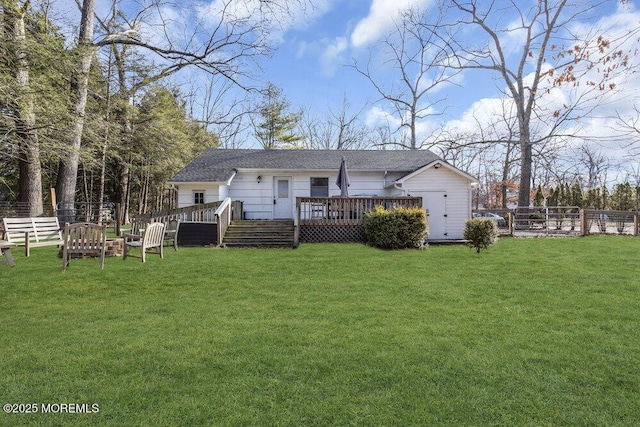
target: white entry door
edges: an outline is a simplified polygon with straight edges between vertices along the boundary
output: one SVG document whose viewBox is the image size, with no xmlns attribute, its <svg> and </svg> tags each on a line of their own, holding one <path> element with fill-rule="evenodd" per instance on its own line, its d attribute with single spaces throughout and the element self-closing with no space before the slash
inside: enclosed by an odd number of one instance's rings
<svg viewBox="0 0 640 427">
<path fill-rule="evenodd" d="M 274 179 L 274 210 L 273 215 L 274 219 L 293 219 L 293 198 L 291 185 L 292 181 L 292 177 L 280 177 L 276 176 Z"/>
<path fill-rule="evenodd" d="M 447 196 L 446 192 L 442 191 L 428 191 L 430 192 L 413 193 L 411 194 L 418 196 L 422 196 L 423 200 L 423 208 L 428 211 L 428 222 L 429 228 L 428 239 L 432 240 L 437 239 L 447 239 Z"/>
</svg>

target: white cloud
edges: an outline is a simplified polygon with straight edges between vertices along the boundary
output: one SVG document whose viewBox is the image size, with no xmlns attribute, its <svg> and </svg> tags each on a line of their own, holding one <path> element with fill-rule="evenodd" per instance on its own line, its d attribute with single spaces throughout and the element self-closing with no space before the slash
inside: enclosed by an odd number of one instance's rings
<svg viewBox="0 0 640 427">
<path fill-rule="evenodd" d="M 325 75 L 329 76 L 333 76 L 342 62 L 342 54 L 347 50 L 348 44 L 346 37 L 337 37 L 329 43 L 320 57 L 320 62 L 323 68 Z"/>
<path fill-rule="evenodd" d="M 269 39 L 273 41 L 282 42 L 286 32 L 295 28 L 303 28 L 310 22 L 325 14 L 332 6 L 335 0 L 314 0 L 313 4 L 306 1 L 295 2 L 289 1 L 274 2 L 272 6 L 268 6 L 269 3 L 262 0 L 231 1 L 227 0 L 214 0 L 208 4 L 198 7 L 198 16 L 211 25 L 216 25 L 222 20 L 237 23 L 244 22 L 246 25 L 264 29 L 269 35 Z"/>
<path fill-rule="evenodd" d="M 394 20 L 398 18 L 400 12 L 412 7 L 418 7 L 425 8 L 434 1 L 432 0 L 373 0 L 369 11 L 369 15 L 358 22 L 351 36 L 351 42 L 354 47 L 360 47 L 375 42 L 390 29 L 394 26 Z"/>
<path fill-rule="evenodd" d="M 380 126 L 387 127 L 388 125 L 390 129 L 396 129 L 401 123 L 399 119 L 389 112 L 378 106 L 374 106 L 366 112 L 365 119 L 365 123 L 368 128 L 374 129 Z"/>
</svg>

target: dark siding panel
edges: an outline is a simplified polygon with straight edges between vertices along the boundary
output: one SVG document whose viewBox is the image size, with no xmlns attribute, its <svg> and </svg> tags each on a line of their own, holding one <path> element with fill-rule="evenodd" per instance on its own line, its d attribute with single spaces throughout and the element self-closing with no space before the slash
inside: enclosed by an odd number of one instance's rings
<svg viewBox="0 0 640 427">
<path fill-rule="evenodd" d="M 179 228 L 178 237 L 178 246 L 194 246 L 217 245 L 217 223 L 192 222 L 181 222 Z"/>
</svg>

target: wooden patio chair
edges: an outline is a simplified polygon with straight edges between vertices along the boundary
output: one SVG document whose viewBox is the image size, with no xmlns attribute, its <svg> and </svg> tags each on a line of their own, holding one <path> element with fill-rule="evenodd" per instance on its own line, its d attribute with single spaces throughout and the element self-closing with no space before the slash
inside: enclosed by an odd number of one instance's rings
<svg viewBox="0 0 640 427">
<path fill-rule="evenodd" d="M 171 244 L 176 252 L 178 249 L 177 236 L 179 228 L 179 221 L 175 220 L 171 220 L 166 226 L 165 230 L 164 239 L 163 238 L 164 243 Z"/>
<path fill-rule="evenodd" d="M 144 264 L 145 260 L 145 255 L 148 250 L 152 250 L 163 258 L 163 252 L 165 229 L 165 225 L 160 222 L 155 222 L 147 225 L 142 234 L 139 240 L 125 240 L 124 244 L 123 259 L 124 261 L 129 254 L 129 249 L 136 248 L 141 250 L 141 259 Z"/>
<path fill-rule="evenodd" d="M 104 267 L 106 243 L 106 227 L 91 223 L 76 223 L 72 224 L 66 223 L 64 228 L 63 237 L 63 249 L 62 258 L 63 262 L 62 269 L 66 272 L 70 259 L 74 256 L 83 256 L 99 257 L 101 271 Z"/>
<path fill-rule="evenodd" d="M 120 236 L 126 240 L 137 240 L 141 237 L 143 232 L 146 227 L 151 221 L 150 216 L 146 215 L 139 215 L 132 217 L 130 227 L 121 229 Z"/>
</svg>

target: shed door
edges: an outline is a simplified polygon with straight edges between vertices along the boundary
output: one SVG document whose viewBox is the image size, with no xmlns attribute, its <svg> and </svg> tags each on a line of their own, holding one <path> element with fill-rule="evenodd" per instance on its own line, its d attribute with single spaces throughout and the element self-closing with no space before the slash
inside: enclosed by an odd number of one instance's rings
<svg viewBox="0 0 640 427">
<path fill-rule="evenodd" d="M 423 200 L 423 208 L 428 211 L 428 220 L 429 230 L 428 239 L 432 240 L 437 239 L 448 239 L 447 232 L 447 193 L 443 191 L 431 191 L 429 192 L 419 192 L 421 193 L 412 192 L 412 195 L 418 196 L 422 196 Z"/>
<path fill-rule="evenodd" d="M 293 198 L 291 185 L 292 177 L 274 177 L 274 189 L 273 193 L 274 197 L 274 213 L 273 215 L 274 219 L 293 219 Z"/>
</svg>

